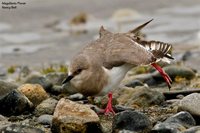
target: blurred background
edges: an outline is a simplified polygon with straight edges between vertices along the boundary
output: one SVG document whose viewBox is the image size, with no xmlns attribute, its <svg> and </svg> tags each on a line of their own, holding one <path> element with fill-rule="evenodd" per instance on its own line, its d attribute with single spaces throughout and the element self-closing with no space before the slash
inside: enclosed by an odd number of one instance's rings
<svg viewBox="0 0 200 133">
<path fill-rule="evenodd" d="M 71 58 L 83 47 L 89 42 L 97 38 L 99 29 L 102 24 L 107 29 L 113 32 L 125 32 L 132 29 L 136 26 L 145 22 L 153 18 L 154 20 L 142 31 L 148 40 L 158 40 L 170 43 L 174 46 L 173 53 L 177 61 L 184 61 L 186 65 L 190 66 L 200 71 L 200 1 L 196 0 L 163 0 L 165 1 L 157 0 L 88 0 L 18 0 L 9 0 L 12 2 L 24 2 L 24 5 L 18 4 L 16 9 L 0 9 L 0 66 L 21 65 L 27 65 L 33 67 L 41 66 L 45 64 L 62 63 L 68 63 Z M 5 6 L 2 2 L 9 2 L 6 0 L 1 0 L 1 6 Z"/>
</svg>

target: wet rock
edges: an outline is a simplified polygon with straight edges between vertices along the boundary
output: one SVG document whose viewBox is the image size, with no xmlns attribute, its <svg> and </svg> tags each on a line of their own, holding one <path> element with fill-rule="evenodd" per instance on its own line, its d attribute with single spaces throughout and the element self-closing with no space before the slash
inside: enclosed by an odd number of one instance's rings
<svg viewBox="0 0 200 133">
<path fill-rule="evenodd" d="M 37 122 L 38 120 L 38 123 L 45 125 L 51 125 L 52 123 L 52 115 L 48 115 L 47 114 L 43 115 L 42 114 L 39 118 L 38 116 Z"/>
<path fill-rule="evenodd" d="M 195 126 L 193 127 L 192 127 L 184 131 L 183 133 L 199 133 L 200 131 L 200 126 Z"/>
<path fill-rule="evenodd" d="M 178 106 L 179 110 L 187 111 L 193 115 L 199 116 L 200 118 L 200 94 L 198 93 L 193 93 L 191 94 L 186 96 L 181 100 L 180 101 Z"/>
<path fill-rule="evenodd" d="M 12 124 L 5 126 L 0 128 L 0 132 L 3 133 L 45 133 L 45 132 L 38 128 L 33 127 L 24 125 Z"/>
<path fill-rule="evenodd" d="M 37 84 L 25 84 L 21 85 L 19 88 L 18 86 L 18 90 L 26 96 L 34 105 L 35 106 L 36 106 L 42 102 L 44 100 L 48 98 L 48 95 L 41 85 Z"/>
<path fill-rule="evenodd" d="M 26 96 L 22 94 L 22 93 L 15 89 L 9 93 L 2 96 L 1 95 L 0 102 L 0 114 L 7 116 L 16 115 L 18 115 L 26 111 L 30 111 L 32 109 L 33 105 Z"/>
<path fill-rule="evenodd" d="M 135 111 L 124 111 L 122 112 L 121 112 L 115 115 L 113 121 L 113 131 L 116 132 L 120 130 L 126 130 L 138 132 L 146 132 L 150 131 L 150 130 L 152 126 L 152 125 L 149 119 L 145 114 Z"/>
<path fill-rule="evenodd" d="M 36 107 L 35 112 L 36 116 L 42 115 L 43 114 L 47 114 L 52 115 L 58 102 L 57 100 L 52 98 L 49 98 L 45 100 Z"/>
<path fill-rule="evenodd" d="M 184 112 L 180 112 L 176 114 L 175 115 L 170 117 L 162 123 L 159 123 L 154 126 L 153 131 L 154 132 L 158 133 L 156 132 L 162 133 L 167 132 L 172 133 L 181 132 L 187 129 L 188 128 L 189 128 L 196 125 L 196 123 L 194 119 L 191 115 L 190 113 L 186 112 L 182 111 Z"/>
<path fill-rule="evenodd" d="M 57 133 L 57 132 L 61 133 L 70 132 L 80 132 L 84 133 L 89 132 L 94 132 L 94 131 L 98 133 L 102 131 L 101 130 L 99 126 L 99 118 L 96 113 L 87 106 L 85 105 L 79 104 L 75 102 L 62 98 L 58 103 L 54 112 L 52 123 L 52 127 L 51 129 L 53 133 Z"/>
<path fill-rule="evenodd" d="M 125 84 L 125 86 L 135 88 L 133 87 L 140 86 L 144 86 L 144 85 L 141 81 L 137 80 L 134 80 L 130 81 L 130 82 Z"/>
<path fill-rule="evenodd" d="M 32 75 L 30 76 L 26 79 L 25 83 L 36 84 L 40 84 L 48 93 L 48 89 L 49 91 L 51 89 L 53 85 L 52 84 L 49 80 L 42 76 L 36 75 Z"/>
<path fill-rule="evenodd" d="M 136 108 L 134 107 L 148 107 L 152 105 L 157 105 L 163 103 L 165 98 L 163 94 L 157 91 L 149 89 L 149 88 L 142 86 L 144 87 L 139 87 L 139 86 L 135 88 L 129 88 L 127 87 L 120 90 L 117 93 L 118 96 L 116 96 L 117 100 L 119 104 L 124 106 Z"/>
<path fill-rule="evenodd" d="M 66 74 L 62 73 L 50 73 L 48 74 L 44 77 L 54 85 L 60 85 L 61 86 L 62 85 L 62 81 L 66 78 Z"/>
<path fill-rule="evenodd" d="M 195 76 L 195 72 L 191 69 L 183 66 L 179 66 L 171 65 L 173 66 L 168 66 L 163 68 L 168 75 L 169 75 L 172 80 L 173 80 L 177 77 L 185 78 L 186 79 L 190 80 L 194 78 Z M 152 73 L 153 78 L 157 80 L 161 80 L 161 78 L 163 82 L 164 81 L 162 77 L 158 71 L 154 71 L 156 72 Z"/>
<path fill-rule="evenodd" d="M 9 93 L 15 89 L 17 89 L 18 86 L 12 83 L 0 80 L 0 98 L 8 93 Z"/>
</svg>

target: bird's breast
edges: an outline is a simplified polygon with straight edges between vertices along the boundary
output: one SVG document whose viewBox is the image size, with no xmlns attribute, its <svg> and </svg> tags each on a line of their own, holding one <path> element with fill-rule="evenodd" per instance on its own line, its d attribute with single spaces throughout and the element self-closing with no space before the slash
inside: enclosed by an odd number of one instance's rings
<svg viewBox="0 0 200 133">
<path fill-rule="evenodd" d="M 105 70 L 105 74 L 107 74 L 108 79 L 107 86 L 106 84 L 99 95 L 104 95 L 113 90 L 118 88 L 118 86 L 122 80 L 125 76 L 126 74 L 133 66 L 129 64 L 124 64 L 124 65 L 116 67 L 111 68 L 113 69 L 108 69 L 104 67 L 103 68 L 104 72 Z"/>
</svg>

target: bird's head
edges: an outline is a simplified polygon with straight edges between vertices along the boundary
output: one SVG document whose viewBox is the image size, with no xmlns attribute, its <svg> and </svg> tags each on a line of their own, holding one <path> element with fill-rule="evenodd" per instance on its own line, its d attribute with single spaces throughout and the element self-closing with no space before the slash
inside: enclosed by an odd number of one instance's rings
<svg viewBox="0 0 200 133">
<path fill-rule="evenodd" d="M 85 56 L 79 55 L 80 56 L 76 56 L 71 62 L 68 68 L 68 75 L 64 81 L 63 82 L 64 85 L 66 83 L 69 82 L 76 88 L 78 88 L 81 84 L 85 82 L 86 79 L 88 78 L 90 65 L 89 61 Z"/>
</svg>

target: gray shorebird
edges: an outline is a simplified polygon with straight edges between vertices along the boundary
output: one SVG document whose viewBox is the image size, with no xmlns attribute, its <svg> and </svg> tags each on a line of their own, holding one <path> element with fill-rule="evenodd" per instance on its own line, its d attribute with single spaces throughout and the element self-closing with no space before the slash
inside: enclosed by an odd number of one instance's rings
<svg viewBox="0 0 200 133">
<path fill-rule="evenodd" d="M 109 98 L 107 106 L 104 111 L 105 114 L 114 113 L 112 106 L 112 91 L 117 88 L 121 81 L 129 70 L 134 67 L 144 65 L 151 65 L 158 70 L 165 80 L 170 89 L 172 81 L 170 78 L 162 69 L 156 62 L 161 60 L 169 62 L 168 58 L 169 60 L 174 58 L 168 53 L 172 47 L 170 44 L 165 43 L 158 41 L 146 41 L 141 39 L 138 34 L 142 28 L 143 28 L 153 20 L 147 22 L 126 33 L 112 33 L 104 28 L 103 25 L 100 29 L 99 33 L 100 37 L 96 40 L 90 43 L 71 60 L 69 67 L 68 76 L 63 82 L 63 84 L 70 81 L 70 82 L 76 89 L 79 92 L 86 96 L 104 95 L 107 94 Z"/>
</svg>

